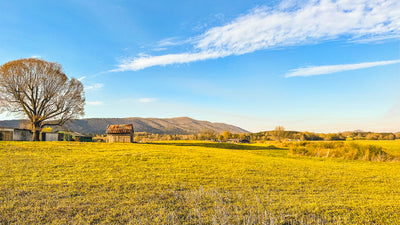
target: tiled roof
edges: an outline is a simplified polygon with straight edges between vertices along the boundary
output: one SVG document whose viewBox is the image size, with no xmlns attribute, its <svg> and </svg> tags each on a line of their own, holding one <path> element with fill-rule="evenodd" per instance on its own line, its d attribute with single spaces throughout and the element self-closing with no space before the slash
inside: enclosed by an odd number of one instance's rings
<svg viewBox="0 0 400 225">
<path fill-rule="evenodd" d="M 133 125 L 131 124 L 122 124 L 120 125 L 109 125 L 107 130 L 107 134 L 131 134 L 129 133 L 133 132 Z"/>
</svg>

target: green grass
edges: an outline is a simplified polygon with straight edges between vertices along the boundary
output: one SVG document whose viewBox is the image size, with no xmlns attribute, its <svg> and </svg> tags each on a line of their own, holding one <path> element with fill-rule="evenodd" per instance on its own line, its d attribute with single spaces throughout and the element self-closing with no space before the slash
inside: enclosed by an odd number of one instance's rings
<svg viewBox="0 0 400 225">
<path fill-rule="evenodd" d="M 323 158 L 290 156 L 287 149 L 279 149 L 269 145 L 240 145 L 199 142 L 171 142 L 147 144 L 85 143 L 49 142 L 45 143 L 23 142 L 0 142 L 0 224 L 37 224 L 48 223 L 61 224 L 70 223 L 77 224 L 98 223 L 165 224 L 377 224 L 400 224 L 400 164 L 396 162 L 377 162 Z"/>
</svg>

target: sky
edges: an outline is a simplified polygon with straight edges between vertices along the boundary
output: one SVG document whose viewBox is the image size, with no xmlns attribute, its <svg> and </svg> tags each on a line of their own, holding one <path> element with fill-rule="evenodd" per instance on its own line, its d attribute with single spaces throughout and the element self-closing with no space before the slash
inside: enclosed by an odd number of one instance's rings
<svg viewBox="0 0 400 225">
<path fill-rule="evenodd" d="M 254 0 L 189 0 L 107 1 L 103 0 L 27 1 L 3 1 L 0 10 L 0 64 L 22 58 L 37 58 L 61 64 L 67 76 L 77 78 L 84 84 L 86 100 L 85 118 L 106 117 L 140 117 L 153 118 L 190 117 L 195 119 L 232 124 L 253 132 L 271 130 L 281 125 L 287 130 L 322 132 L 336 132 L 357 130 L 384 132 L 400 132 L 400 1 L 396 0 L 272 0 L 268 1 Z M 0 119 L 14 119 L 14 115 L 2 113 Z"/>
</svg>

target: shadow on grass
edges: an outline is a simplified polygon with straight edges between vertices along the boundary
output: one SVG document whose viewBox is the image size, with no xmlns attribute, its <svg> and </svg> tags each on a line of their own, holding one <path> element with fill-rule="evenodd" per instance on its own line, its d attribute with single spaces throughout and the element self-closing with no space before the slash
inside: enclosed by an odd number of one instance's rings
<svg viewBox="0 0 400 225">
<path fill-rule="evenodd" d="M 209 142 L 199 143 L 187 143 L 171 142 L 155 143 L 150 142 L 145 144 L 158 145 L 169 145 L 180 146 L 184 146 L 191 147 L 189 146 L 198 147 L 216 148 L 223 149 L 246 150 L 286 150 L 282 148 L 279 148 L 273 145 L 265 146 L 259 146 L 246 144 L 242 144 L 222 143 L 213 143 Z"/>
</svg>

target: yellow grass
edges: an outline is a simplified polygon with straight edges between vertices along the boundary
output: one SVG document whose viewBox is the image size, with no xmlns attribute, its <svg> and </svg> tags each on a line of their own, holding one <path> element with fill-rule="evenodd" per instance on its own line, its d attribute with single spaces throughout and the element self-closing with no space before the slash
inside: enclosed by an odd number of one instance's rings
<svg viewBox="0 0 400 225">
<path fill-rule="evenodd" d="M 397 140 L 360 140 L 352 141 L 360 144 L 375 145 L 383 147 L 385 152 L 398 156 L 400 156 L 400 139 L 395 139 Z"/>
<path fill-rule="evenodd" d="M 290 156 L 287 149 L 278 149 L 265 145 L 242 145 L 196 142 L 171 142 L 147 144 L 83 143 L 48 142 L 44 143 L 21 142 L 0 142 L 0 224 L 50 223 L 59 224 L 72 223 L 76 224 L 99 223 L 164 224 L 362 224 L 400 224 L 400 164 L 396 162 L 376 162 Z"/>
</svg>

